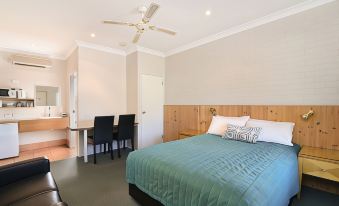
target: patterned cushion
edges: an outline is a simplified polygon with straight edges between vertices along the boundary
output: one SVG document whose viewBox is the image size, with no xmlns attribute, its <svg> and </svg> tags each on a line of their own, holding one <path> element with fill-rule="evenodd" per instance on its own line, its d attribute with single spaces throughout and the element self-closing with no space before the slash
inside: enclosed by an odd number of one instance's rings
<svg viewBox="0 0 339 206">
<path fill-rule="evenodd" d="M 250 143 L 255 143 L 259 136 L 259 134 L 262 129 L 259 127 L 245 127 L 228 124 L 227 127 L 227 129 L 223 137 L 221 138 L 228 139 L 234 139 L 232 140 L 242 141 Z"/>
</svg>

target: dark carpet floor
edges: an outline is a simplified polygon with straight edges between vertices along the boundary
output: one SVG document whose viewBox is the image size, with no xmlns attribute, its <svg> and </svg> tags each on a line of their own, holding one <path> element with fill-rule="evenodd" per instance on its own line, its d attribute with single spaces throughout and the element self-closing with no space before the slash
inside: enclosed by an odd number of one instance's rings
<svg viewBox="0 0 339 206">
<path fill-rule="evenodd" d="M 93 164 L 93 157 L 89 157 L 89 163 L 85 164 L 82 158 L 74 158 L 53 162 L 51 164 L 52 173 L 57 183 L 63 200 L 69 204 L 69 206 L 137 206 L 138 204 L 128 195 L 128 185 L 125 179 L 125 161 L 128 154 L 127 150 L 122 153 L 122 158 L 118 159 L 115 151 L 115 158 L 112 162 L 109 155 L 102 154 L 98 155 L 98 161 L 96 165 Z M 339 195 L 335 195 L 310 188 L 306 187 L 302 188 L 301 200 L 293 199 L 292 206 L 339 206 Z"/>
</svg>

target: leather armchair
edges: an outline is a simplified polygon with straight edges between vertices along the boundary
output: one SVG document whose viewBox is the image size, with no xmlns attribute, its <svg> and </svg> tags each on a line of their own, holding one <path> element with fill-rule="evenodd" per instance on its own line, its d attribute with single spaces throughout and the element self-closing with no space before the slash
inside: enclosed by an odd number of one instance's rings
<svg viewBox="0 0 339 206">
<path fill-rule="evenodd" d="M 0 168 L 0 206 L 10 205 L 17 206 L 37 206 L 35 205 L 44 206 L 67 206 L 67 204 L 62 201 L 56 184 L 51 174 L 50 169 L 50 164 L 48 159 L 41 157 L 2 166 Z"/>
</svg>

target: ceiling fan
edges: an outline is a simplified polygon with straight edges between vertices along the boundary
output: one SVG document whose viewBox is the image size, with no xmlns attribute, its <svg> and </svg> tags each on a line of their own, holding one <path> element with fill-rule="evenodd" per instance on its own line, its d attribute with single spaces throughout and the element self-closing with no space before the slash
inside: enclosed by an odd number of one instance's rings
<svg viewBox="0 0 339 206">
<path fill-rule="evenodd" d="M 138 8 L 139 11 L 142 15 L 142 20 L 138 23 L 133 23 L 116 21 L 108 20 L 104 20 L 103 23 L 107 24 L 122 25 L 131 27 L 135 27 L 137 30 L 132 42 L 136 44 L 139 40 L 141 36 L 145 31 L 150 30 L 161 32 L 171 35 L 175 35 L 177 33 L 168 29 L 161 28 L 153 25 L 150 25 L 149 23 L 151 19 L 159 8 L 160 7 L 158 4 L 152 3 L 151 4 L 148 8 L 144 6 Z"/>
</svg>

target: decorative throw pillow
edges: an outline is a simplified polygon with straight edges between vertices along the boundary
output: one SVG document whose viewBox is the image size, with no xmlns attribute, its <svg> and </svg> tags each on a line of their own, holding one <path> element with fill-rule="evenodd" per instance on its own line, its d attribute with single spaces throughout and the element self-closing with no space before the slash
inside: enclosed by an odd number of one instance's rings
<svg viewBox="0 0 339 206">
<path fill-rule="evenodd" d="M 222 136 L 224 135 L 227 128 L 227 125 L 230 124 L 240 126 L 245 126 L 250 117 L 249 116 L 233 117 L 220 116 L 216 115 L 218 116 L 213 116 L 212 121 L 207 132 L 208 134 L 219 135 L 217 136 Z"/>
<path fill-rule="evenodd" d="M 223 138 L 228 139 L 234 139 L 232 140 L 242 141 L 250 143 L 256 143 L 257 138 L 258 139 L 261 129 L 260 127 L 245 127 L 234 125 L 228 124 L 227 127 L 227 129 L 223 137 Z"/>
<path fill-rule="evenodd" d="M 250 127 L 258 127 L 262 128 L 262 130 L 259 135 L 257 141 L 261 141 L 270 142 L 286 145 L 291 146 L 293 146 L 292 142 L 293 132 L 294 127 L 295 123 L 291 122 L 279 122 L 263 120 L 250 119 L 245 126 Z"/>
</svg>

